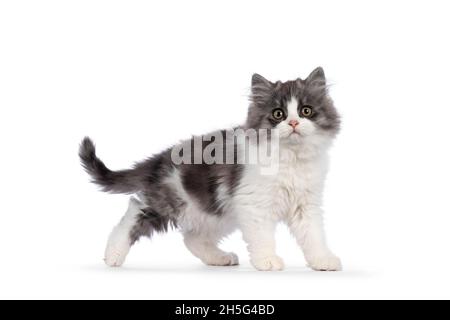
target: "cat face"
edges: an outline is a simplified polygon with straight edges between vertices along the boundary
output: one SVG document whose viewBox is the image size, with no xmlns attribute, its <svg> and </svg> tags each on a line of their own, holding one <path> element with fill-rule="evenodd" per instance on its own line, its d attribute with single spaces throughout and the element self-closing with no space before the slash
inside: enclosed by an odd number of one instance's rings
<svg viewBox="0 0 450 320">
<path fill-rule="evenodd" d="M 295 80 L 284 82 L 278 81 L 274 83 L 257 74 L 253 75 L 252 80 L 251 105 L 249 109 L 247 121 L 247 127 L 255 129 L 278 129 L 279 137 L 284 140 L 295 143 L 315 135 L 327 135 L 334 136 L 339 130 L 340 120 L 332 101 L 327 94 L 327 90 L 326 81 L 323 69 L 319 67 L 312 72 L 305 80 L 299 78 Z"/>
</svg>

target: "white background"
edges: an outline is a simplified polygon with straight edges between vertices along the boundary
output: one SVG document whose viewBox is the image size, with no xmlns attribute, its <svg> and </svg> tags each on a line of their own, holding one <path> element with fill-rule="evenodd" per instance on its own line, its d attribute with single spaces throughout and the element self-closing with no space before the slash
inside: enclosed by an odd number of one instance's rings
<svg viewBox="0 0 450 320">
<path fill-rule="evenodd" d="M 1 162 L 0 189 L 0 298 L 146 298 L 150 299 L 201 298 L 299 299 L 304 298 L 450 298 L 450 288 L 449 120 L 450 25 L 448 1 L 132 1 L 77 1 L 3 1 L 0 5 L 0 122 Z M 127 207 L 127 196 L 99 193 L 80 167 L 76 149 L 83 136 L 89 135 L 96 141 L 99 156 L 113 169 L 121 169 L 191 135 L 244 122 L 251 74 L 257 72 L 272 80 L 303 77 L 320 64 L 333 84 L 331 94 L 343 118 L 343 129 L 331 151 L 332 163 L 325 195 L 326 225 L 330 246 L 342 259 L 345 271 L 338 273 L 317 273 L 305 268 L 302 255 L 284 226 L 277 233 L 279 252 L 288 266 L 284 272 L 264 273 L 252 270 L 240 233 L 233 234 L 222 246 L 238 253 L 243 264 L 232 268 L 205 267 L 186 250 L 178 233 L 174 232 L 137 243 L 122 269 L 107 269 L 102 260 L 106 238 Z"/>
</svg>

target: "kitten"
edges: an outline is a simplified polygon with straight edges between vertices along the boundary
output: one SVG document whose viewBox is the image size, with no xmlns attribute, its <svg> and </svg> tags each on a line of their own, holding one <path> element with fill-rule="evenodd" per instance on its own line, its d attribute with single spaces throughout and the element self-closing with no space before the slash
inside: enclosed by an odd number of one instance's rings
<svg viewBox="0 0 450 320">
<path fill-rule="evenodd" d="M 305 79 L 272 83 L 256 73 L 252 76 L 250 103 L 247 120 L 243 126 L 234 129 L 268 131 L 266 137 L 271 143 L 271 153 L 276 161 L 276 171 L 265 173 L 261 170 L 262 164 L 249 162 L 247 156 L 236 155 L 245 145 L 251 151 L 263 144 L 261 139 L 232 144 L 234 130 L 224 130 L 203 136 L 199 146 L 195 137 L 135 165 L 131 170 L 110 171 L 97 156 L 93 142 L 87 136 L 81 143 L 79 154 L 82 164 L 95 183 L 101 186 L 104 192 L 134 194 L 130 199 L 128 210 L 110 235 L 105 254 L 105 263 L 110 266 L 122 265 L 131 246 L 142 236 L 150 236 L 155 232 L 165 232 L 171 226 L 179 228 L 183 235 L 185 244 L 192 254 L 208 265 L 223 266 L 238 265 L 237 254 L 222 251 L 218 246 L 222 239 L 237 229 L 241 231 L 248 248 L 252 265 L 259 270 L 281 270 L 285 264 L 275 251 L 274 231 L 278 222 L 286 222 L 302 250 L 311 269 L 328 271 L 341 270 L 341 262 L 330 250 L 326 244 L 322 221 L 321 199 L 327 167 L 327 150 L 340 128 L 340 118 L 327 91 L 326 81 L 323 69 L 318 67 Z M 222 152 L 234 163 L 219 161 L 212 163 L 203 159 L 192 164 L 193 154 L 179 147 L 197 145 L 201 152 L 214 145 L 213 157 Z M 182 154 L 186 161 L 180 162 L 173 159 Z"/>
</svg>

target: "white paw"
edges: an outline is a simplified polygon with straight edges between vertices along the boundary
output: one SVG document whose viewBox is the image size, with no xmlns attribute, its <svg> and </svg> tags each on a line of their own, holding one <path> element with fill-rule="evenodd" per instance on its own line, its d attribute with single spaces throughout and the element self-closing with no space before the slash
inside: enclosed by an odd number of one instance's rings
<svg viewBox="0 0 450 320">
<path fill-rule="evenodd" d="M 238 265 L 239 261 L 238 256 L 234 253 L 230 252 L 225 254 L 212 257 L 210 257 L 204 261 L 206 265 L 219 266 L 231 266 Z"/>
<path fill-rule="evenodd" d="M 108 240 L 107 246 L 105 252 L 105 256 L 104 260 L 107 265 L 113 267 L 117 267 L 121 266 L 124 262 L 127 255 L 130 249 L 130 242 L 127 233 L 120 228 L 119 227 L 115 227 L 112 232 Z"/>
<path fill-rule="evenodd" d="M 336 256 L 332 254 L 327 254 L 329 255 L 322 255 L 316 256 L 308 260 L 308 264 L 311 269 L 318 271 L 341 271 L 342 269 L 342 265 L 340 259 Z"/>
<path fill-rule="evenodd" d="M 124 262 L 127 255 L 129 251 L 129 246 L 108 246 L 105 252 L 105 256 L 104 260 L 107 265 L 111 267 L 117 267 L 121 266 Z"/>
<path fill-rule="evenodd" d="M 275 255 L 272 256 L 260 258 L 252 258 L 251 261 L 252 265 L 257 269 L 261 271 L 279 271 L 284 269 L 284 264 L 283 260 L 279 257 Z"/>
</svg>

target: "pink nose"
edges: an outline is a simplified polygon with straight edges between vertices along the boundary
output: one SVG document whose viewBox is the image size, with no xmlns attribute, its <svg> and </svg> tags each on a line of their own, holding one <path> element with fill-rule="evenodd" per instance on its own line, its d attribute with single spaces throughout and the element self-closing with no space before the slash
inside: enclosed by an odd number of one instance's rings
<svg viewBox="0 0 450 320">
<path fill-rule="evenodd" d="M 296 120 L 290 120 L 288 124 L 294 128 L 300 123 Z"/>
</svg>

